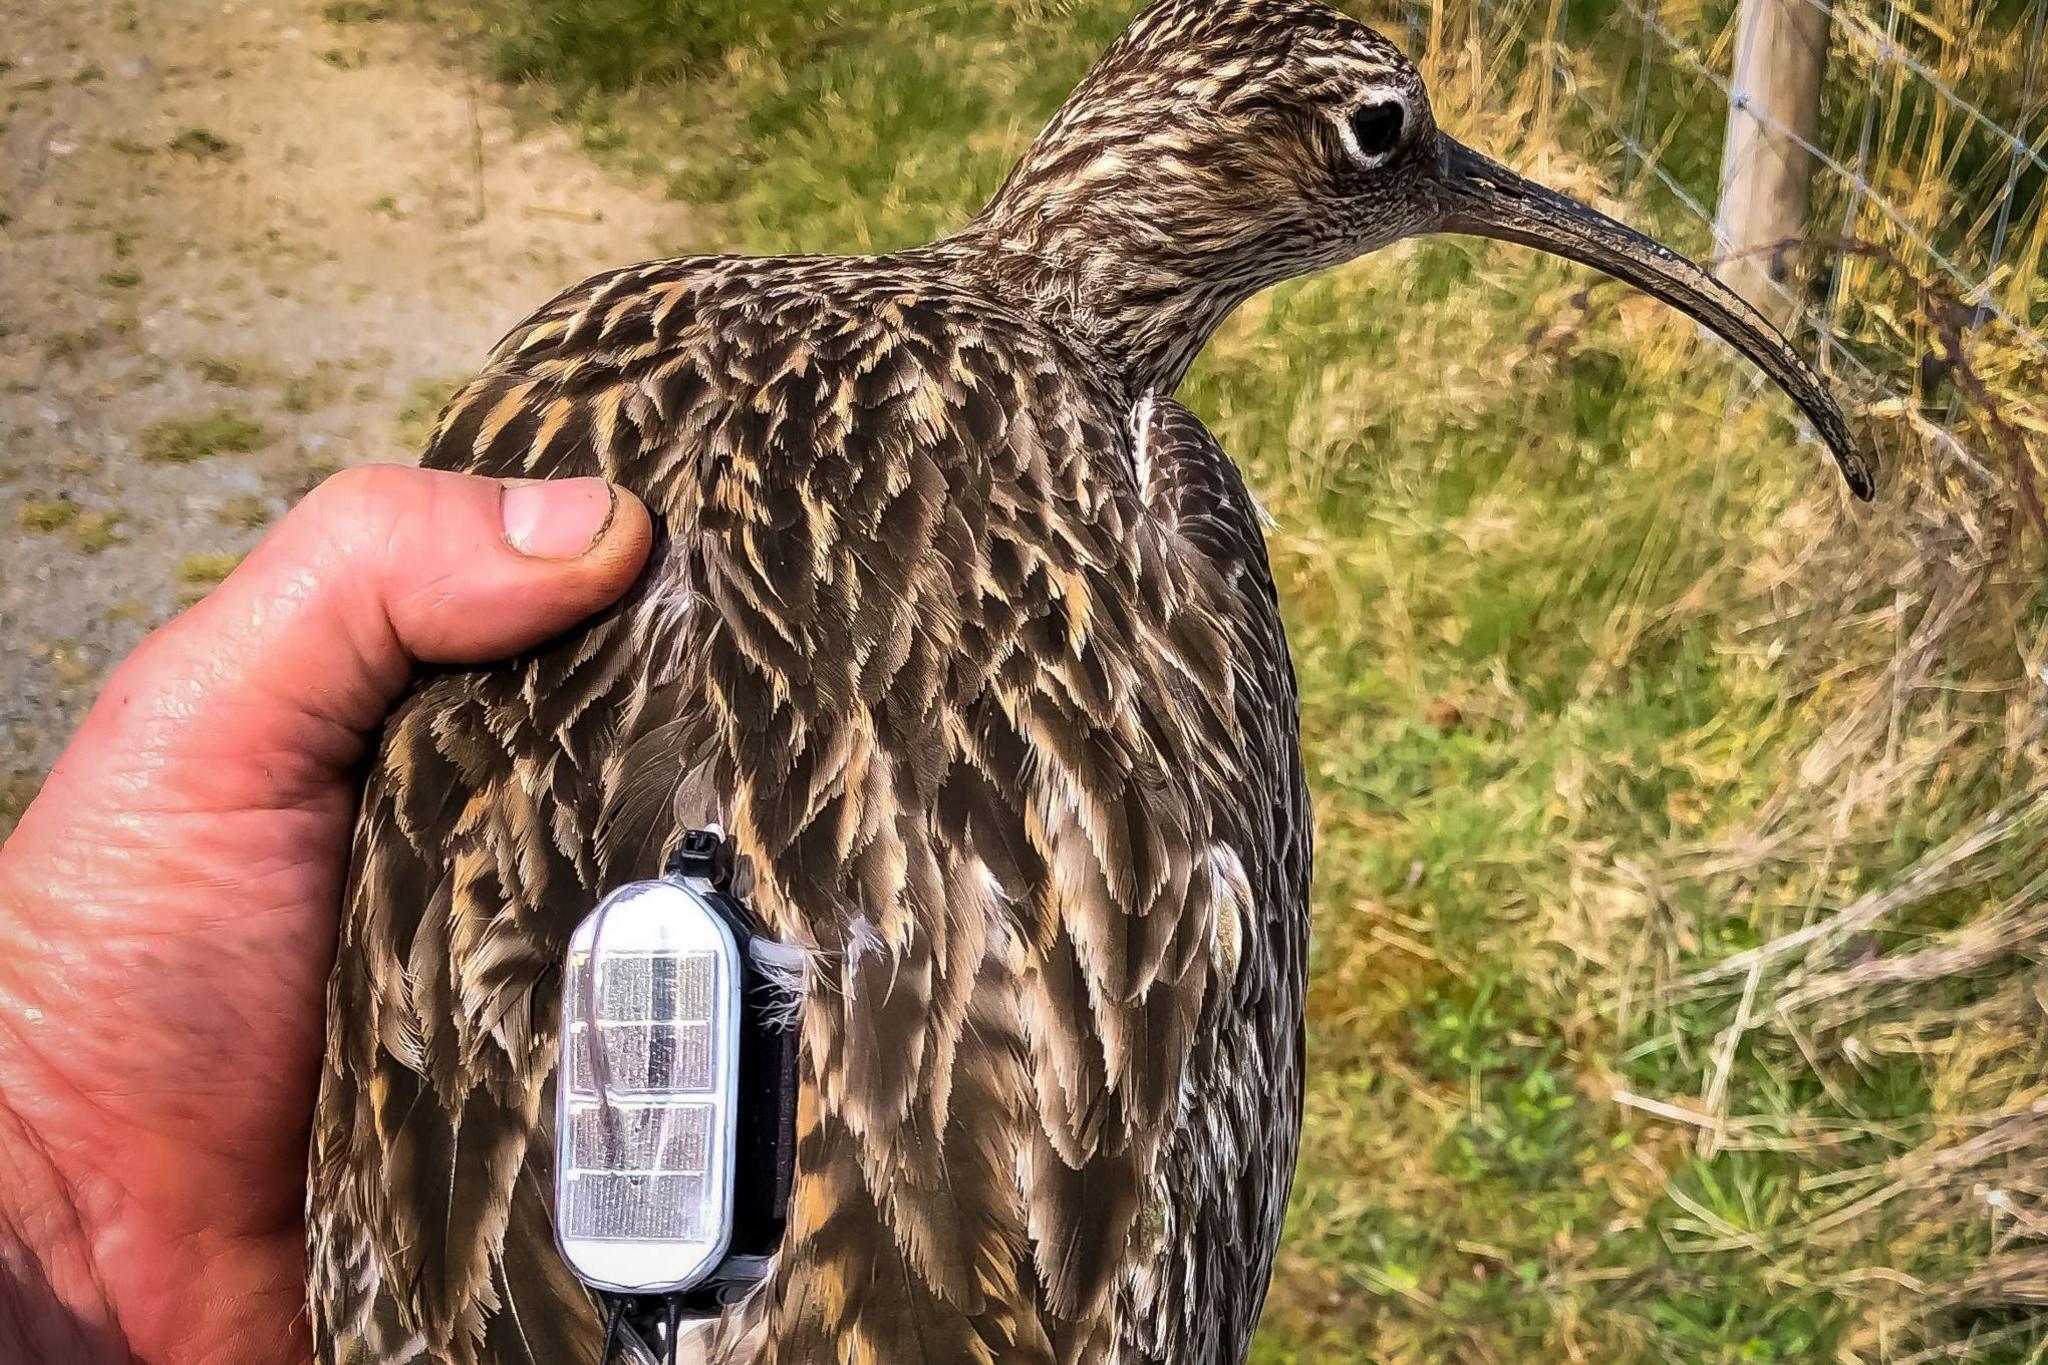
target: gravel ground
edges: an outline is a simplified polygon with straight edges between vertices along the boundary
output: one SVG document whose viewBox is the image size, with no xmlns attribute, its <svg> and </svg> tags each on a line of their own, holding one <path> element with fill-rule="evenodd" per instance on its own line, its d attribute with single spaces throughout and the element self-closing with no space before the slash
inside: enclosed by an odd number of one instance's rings
<svg viewBox="0 0 2048 1365">
<path fill-rule="evenodd" d="M 599 269 L 678 249 L 689 240 L 688 210 L 600 173 L 558 132 L 519 137 L 509 115 L 438 58 L 430 38 L 364 4 L 0 0 L 0 765 L 0 833 L 10 828 L 111 667 L 148 631 L 207 590 L 297 496 L 340 465 L 408 456 L 444 395 L 514 321 L 563 287 Z"/>
</svg>

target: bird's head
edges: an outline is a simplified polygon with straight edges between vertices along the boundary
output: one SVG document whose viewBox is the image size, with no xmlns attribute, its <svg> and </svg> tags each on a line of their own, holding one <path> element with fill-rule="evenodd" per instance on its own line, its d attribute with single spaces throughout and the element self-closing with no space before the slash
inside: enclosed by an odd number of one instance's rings
<svg viewBox="0 0 2048 1365">
<path fill-rule="evenodd" d="M 1533 183 L 1462 144 L 1438 127 L 1421 75 L 1399 49 L 1372 28 L 1316 0 L 1159 0 L 1138 17 L 1056 115 L 968 234 L 1003 261 L 1014 284 L 1123 371 L 1134 389 L 1169 392 L 1223 316 L 1248 296 L 1282 280 L 1340 264 L 1410 236 L 1458 232 L 1528 245 L 1583 263 L 1642 289 L 1706 325 L 1758 365 L 1801 406 L 1834 453 L 1855 493 L 1870 497 L 1874 478 L 1835 401 L 1815 373 L 1757 311 L 1686 258 L 1585 205 Z"/>
</svg>

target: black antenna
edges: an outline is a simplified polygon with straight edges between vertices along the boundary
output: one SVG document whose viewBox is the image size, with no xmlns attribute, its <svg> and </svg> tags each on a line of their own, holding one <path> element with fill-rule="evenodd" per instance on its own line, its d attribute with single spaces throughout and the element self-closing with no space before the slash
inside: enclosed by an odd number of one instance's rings
<svg viewBox="0 0 2048 1365">
<path fill-rule="evenodd" d="M 667 1305 L 665 1356 L 666 1365 L 677 1365 L 679 1346 L 680 1327 L 683 1319 L 683 1305 L 679 1297 L 671 1296 Z"/>
</svg>

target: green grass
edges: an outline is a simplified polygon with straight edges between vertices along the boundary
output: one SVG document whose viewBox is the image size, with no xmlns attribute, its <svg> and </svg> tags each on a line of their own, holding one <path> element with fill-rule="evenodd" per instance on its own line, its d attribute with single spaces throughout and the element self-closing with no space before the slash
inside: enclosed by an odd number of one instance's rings
<svg viewBox="0 0 2048 1365">
<path fill-rule="evenodd" d="M 125 540 L 126 517 L 117 512 L 95 512 L 79 514 L 70 529 L 73 547 L 82 554 L 97 555 Z"/>
<path fill-rule="evenodd" d="M 280 390 L 280 405 L 284 411 L 296 415 L 302 415 L 310 412 L 322 403 L 324 386 L 313 376 L 291 376 L 284 381 Z"/>
<path fill-rule="evenodd" d="M 1928 794 L 1901 783 L 1848 803 L 1801 769 L 1871 697 L 1896 641 L 1883 616 L 1916 552 L 1891 523 L 1837 524 L 1824 460 L 1796 441 L 1782 401 L 1730 405 L 1737 369 L 1682 322 L 1606 290 L 1581 306 L 1582 272 L 1514 250 L 1438 240 L 1410 245 L 1254 302 L 1217 339 L 1182 394 L 1238 456 L 1278 523 L 1272 546 L 1296 652 L 1319 839 L 1307 1129 L 1293 1215 L 1255 1359 L 1266 1363 L 1485 1360 L 1755 1362 L 1880 1359 L 1871 1324 L 1897 1306 L 1868 1266 L 1939 1281 L 1984 1253 L 1971 1221 L 1928 1216 L 1908 1237 L 1883 1213 L 1830 1240 L 1809 1234 L 1842 1189 L 2001 1092 L 1990 1062 L 1970 1081 L 1953 1051 L 1907 1048 L 1851 1065 L 1821 1038 L 1817 1061 L 1760 1023 L 1733 1039 L 1720 1104 L 1753 1144 L 1700 1147 L 1694 1128 L 1617 1101 L 1617 1091 L 1697 1108 L 1714 1085 L 1741 990 L 1680 992 L 1673 983 L 1879 886 L 2041 772 L 2035 751 L 1999 742 L 2013 674 L 2009 640 L 2039 636 L 2048 603 L 2017 581 L 1944 666 L 1957 690 L 1900 712 L 1897 744 L 1938 754 Z M 822 8 L 670 7 L 634 0 L 491 0 L 460 15 L 490 35 L 499 73 L 541 84 L 598 155 L 659 174 L 711 216 L 702 244 L 760 251 L 870 251 L 916 242 L 964 222 L 1128 13 L 1127 5 L 996 3 Z M 1597 182 L 1569 145 L 1527 145 L 1530 97 L 1508 64 L 1483 86 L 1454 64 L 1435 68 L 1443 122 L 1499 154 Z M 1978 917 L 2029 873 L 2021 850 L 1939 916 L 1926 906 L 1868 951 L 1905 952 Z M 1715 128 L 1674 133 L 1669 165 L 1712 185 Z M 1935 982 L 1925 1002 L 1953 1009 L 1991 987 Z M 1784 834 L 1800 855 L 1758 852 L 1753 830 Z"/>
<path fill-rule="evenodd" d="M 272 432 L 238 408 L 222 407 L 190 417 L 162 419 L 145 427 L 141 434 L 141 455 L 146 461 L 182 465 L 224 454 L 248 453 L 265 446 L 272 438 Z"/>
<path fill-rule="evenodd" d="M 871 0 L 835 4 L 814 0 L 765 7 L 735 0 L 676 5 L 638 0 L 580 0 L 567 6 L 542 0 L 511 0 L 492 9 L 491 63 L 498 75 L 511 79 L 545 79 L 574 92 L 616 93 L 636 86 L 669 82 L 698 75 L 732 49 L 747 46 L 788 47 L 815 37 L 825 21 L 857 20 L 889 9 Z"/>
<path fill-rule="evenodd" d="M 23 502 L 18 510 L 17 519 L 23 530 L 45 534 L 63 531 L 73 526 L 78 520 L 81 510 L 78 505 L 67 498 L 51 499 L 31 499 Z"/>
<path fill-rule="evenodd" d="M 396 436 L 400 447 L 407 450 L 423 450 L 441 411 L 466 381 L 466 376 L 435 380 L 424 380 L 416 382 L 395 417 Z"/>
<path fill-rule="evenodd" d="M 386 6 L 369 3 L 365 0 L 335 0 L 322 8 L 322 15 L 328 22 L 341 26 L 382 22 L 390 13 Z"/>
<path fill-rule="evenodd" d="M 187 597 L 201 595 L 226 579 L 240 563 L 242 556 L 236 554 L 211 552 L 189 555 L 180 560 L 175 570 L 176 582 Z"/>
</svg>

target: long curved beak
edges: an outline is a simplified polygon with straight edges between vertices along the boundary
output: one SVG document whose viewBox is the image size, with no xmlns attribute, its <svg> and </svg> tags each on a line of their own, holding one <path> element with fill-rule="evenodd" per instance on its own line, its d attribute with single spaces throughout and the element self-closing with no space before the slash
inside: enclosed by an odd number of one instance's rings
<svg viewBox="0 0 2048 1365">
<path fill-rule="evenodd" d="M 1854 441 L 1841 410 L 1821 379 L 1761 314 L 1700 267 L 1652 239 L 1568 197 L 1538 185 L 1446 136 L 1442 166 L 1442 214 L 1436 230 L 1525 244 L 1586 265 L 1641 289 L 1705 325 L 1760 367 L 1801 407 L 1832 451 L 1851 490 L 1864 501 L 1874 498 L 1875 480 L 1871 463 Z"/>
</svg>

